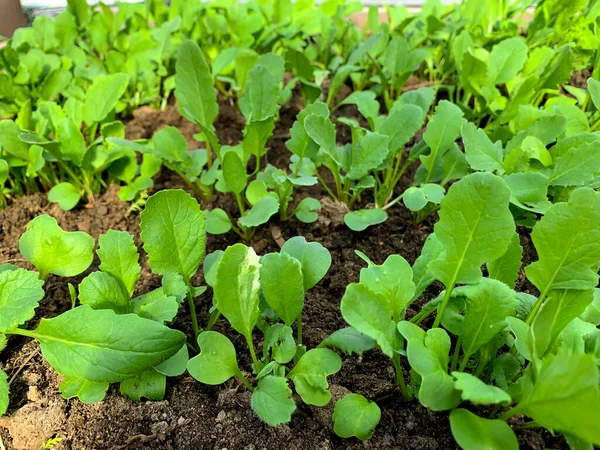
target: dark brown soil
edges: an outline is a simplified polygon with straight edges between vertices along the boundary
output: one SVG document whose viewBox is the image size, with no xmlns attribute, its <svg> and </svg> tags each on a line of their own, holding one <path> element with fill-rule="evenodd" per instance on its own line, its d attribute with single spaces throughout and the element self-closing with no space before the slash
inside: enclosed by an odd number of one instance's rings
<svg viewBox="0 0 600 450">
<path fill-rule="evenodd" d="M 182 450 L 207 448 L 314 449 L 370 448 L 377 449 L 447 449 L 456 447 L 450 432 L 447 413 L 433 413 L 414 402 L 406 404 L 401 401 L 395 386 L 392 364 L 378 351 L 370 351 L 361 356 L 345 357 L 342 371 L 329 379 L 335 400 L 352 390 L 378 402 L 382 412 L 381 421 L 371 441 L 363 443 L 355 439 L 340 439 L 332 432 L 331 407 L 315 408 L 299 403 L 291 423 L 272 428 L 261 422 L 250 409 L 248 392 L 235 381 L 213 387 L 200 384 L 187 375 L 168 379 L 166 398 L 162 401 L 134 403 L 120 396 L 117 386 L 112 386 L 104 402 L 90 406 L 75 400 L 65 401 L 57 390 L 61 379 L 43 359 L 36 342 L 11 337 L 8 348 L 1 353 L 0 364 L 12 381 L 9 417 L 0 418 L 0 437 L 7 449 L 37 449 L 51 437 L 64 438 L 55 449 L 175 449 Z M 341 223 L 340 208 L 314 188 L 310 194 L 323 199 L 322 219 L 312 225 L 293 220 L 261 227 L 250 244 L 260 254 L 279 250 L 279 242 L 297 235 L 305 236 L 307 240 L 320 242 L 331 252 L 333 264 L 325 278 L 307 294 L 303 319 L 305 343 L 310 348 L 317 346 L 327 335 L 346 325 L 338 309 L 347 283 L 357 281 L 364 263 L 353 251 L 359 249 L 380 264 L 391 254 L 400 254 L 412 263 L 418 255 L 426 238 L 432 230 L 434 217 L 414 228 L 410 214 L 402 205 L 391 208 L 389 221 L 360 233 L 350 231 Z M 129 206 L 119 201 L 114 186 L 90 208 L 64 212 L 40 195 L 18 199 L 7 209 L 0 212 L 0 263 L 9 261 L 28 268 L 18 251 L 18 239 L 29 220 L 43 213 L 54 215 L 65 230 L 85 230 L 95 238 L 109 229 L 126 230 L 133 234 L 139 246 L 139 216 L 129 213 Z M 128 125 L 129 138 L 151 137 L 152 131 L 166 125 L 179 126 L 192 147 L 195 128 L 187 123 L 171 107 L 161 113 L 142 108 Z M 70 307 L 67 282 L 80 280 L 84 275 L 72 280 L 50 276 L 45 286 L 47 294 L 36 314 L 32 326 L 42 317 L 53 317 Z M 281 121 L 270 144 L 269 161 L 283 167 L 288 159 L 284 144 L 290 126 L 301 105 L 293 103 L 282 110 Z M 222 104 L 223 117 L 216 126 L 221 141 L 234 143 L 241 138 L 243 120 L 235 108 Z M 531 430 L 519 435 L 523 448 L 566 447 L 563 440 L 550 438 L 549 434 Z M 243 370 L 249 370 L 249 359 L 242 339 L 221 321 L 216 328 L 231 337 L 238 350 L 238 359 Z M 143 293 L 158 286 L 159 279 L 150 273 L 142 250 L 142 275 L 137 291 Z M 208 237 L 207 252 L 225 248 L 240 240 L 233 232 L 226 235 Z M 154 188 L 182 188 L 182 182 L 168 173 L 162 173 Z M 211 302 L 210 290 L 196 301 L 201 321 L 206 323 Z M 217 195 L 204 209 L 218 206 L 233 212 L 236 208 L 229 197 Z M 188 311 L 183 307 L 174 326 L 185 331 L 191 330 Z M 536 258 L 525 231 L 521 242 L 528 245 L 525 258 Z M 424 295 L 429 299 L 440 290 L 434 287 Z M 96 260 L 90 270 L 96 270 Z"/>
</svg>

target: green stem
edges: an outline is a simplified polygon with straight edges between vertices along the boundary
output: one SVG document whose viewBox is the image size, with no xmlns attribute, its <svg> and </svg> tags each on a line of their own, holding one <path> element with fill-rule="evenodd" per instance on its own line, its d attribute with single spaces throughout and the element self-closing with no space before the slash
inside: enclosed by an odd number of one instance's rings
<svg viewBox="0 0 600 450">
<path fill-rule="evenodd" d="M 459 336 L 456 342 L 452 360 L 451 367 L 451 372 L 455 371 L 458 362 L 461 344 L 462 344 L 462 338 Z"/>
<path fill-rule="evenodd" d="M 451 296 L 454 287 L 455 281 L 453 280 L 449 288 L 446 289 L 446 293 L 443 300 L 438 309 L 438 312 L 434 321 L 433 328 L 437 328 L 440 324 L 443 316 L 443 314 Z"/>
<path fill-rule="evenodd" d="M 262 365 L 257 359 L 251 334 L 245 336 L 247 344 L 248 345 L 252 360 L 254 364 L 254 368 L 258 374 L 262 369 Z"/>
<path fill-rule="evenodd" d="M 242 371 L 238 371 L 237 376 L 240 380 L 250 392 L 254 392 L 254 388 L 248 381 L 241 372 Z"/>
<path fill-rule="evenodd" d="M 424 309 L 423 309 L 413 317 L 410 320 L 410 322 L 415 324 L 419 324 L 428 317 L 435 311 L 435 308 L 431 309 L 428 310 Z"/>
<path fill-rule="evenodd" d="M 480 360 L 474 374 L 477 378 L 479 378 L 485 369 L 489 361 L 489 359 L 490 358 L 486 357 Z"/>
<path fill-rule="evenodd" d="M 516 406 L 510 409 L 500 416 L 500 420 L 506 421 L 512 417 L 520 412 L 519 407 L 520 406 Z"/>
<path fill-rule="evenodd" d="M 211 315 L 207 324 L 206 329 L 208 331 L 210 331 L 219 319 L 221 317 L 221 313 L 217 310 L 215 310 Z"/>
<path fill-rule="evenodd" d="M 244 203 L 243 205 L 243 200 L 239 194 L 235 194 L 236 201 L 240 212 L 240 216 L 242 216 L 244 214 L 245 210 Z"/>
<path fill-rule="evenodd" d="M 410 401 L 411 397 L 408 391 L 406 384 L 404 380 L 403 372 L 400 361 L 400 357 L 396 353 L 392 359 L 396 374 L 396 381 L 398 386 L 400 390 L 404 401 Z"/>
<path fill-rule="evenodd" d="M 540 296 L 537 300 L 532 309 L 525 322 L 530 326 L 534 319 L 542 305 L 547 295 L 548 291 L 549 290 L 545 290 Z"/>
<path fill-rule="evenodd" d="M 190 312 L 195 339 L 196 340 L 201 331 L 199 327 L 196 311 L 195 304 L 192 292 L 192 288 L 191 284 L 189 280 L 185 280 L 188 287 L 187 295 Z"/>
<path fill-rule="evenodd" d="M 327 185 L 321 176 L 318 172 L 319 171 L 315 171 L 316 176 L 318 179 L 320 183 L 324 188 L 328 194 L 329 195 L 333 198 L 331 199 L 337 200 L 337 198 L 331 190 Z"/>
<path fill-rule="evenodd" d="M 297 320 L 297 342 L 298 346 L 301 346 L 302 344 L 302 315 L 301 313 Z"/>
</svg>

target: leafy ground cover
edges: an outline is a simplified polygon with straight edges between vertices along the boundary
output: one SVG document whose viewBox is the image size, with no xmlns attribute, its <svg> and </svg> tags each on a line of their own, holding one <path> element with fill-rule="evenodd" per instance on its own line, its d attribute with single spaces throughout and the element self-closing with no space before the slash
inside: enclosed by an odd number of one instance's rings
<svg viewBox="0 0 600 450">
<path fill-rule="evenodd" d="M 269 18 L 229 55 L 201 33 L 179 43 L 169 58 L 174 95 L 155 110 L 148 106 L 131 113 L 123 106 L 132 73 L 95 73 L 84 100 L 70 94 L 49 101 L 33 91 L 19 106 L 16 118 L 2 121 L 2 160 L 6 168 L 5 209 L 1 211 L 0 322 L 0 407 L 3 445 L 10 447 L 120 448 L 279 447 L 284 439 L 294 448 L 589 448 L 600 443 L 596 422 L 600 415 L 598 271 L 599 266 L 597 108 L 600 103 L 594 69 L 595 3 L 584 4 L 571 24 L 552 1 L 540 3 L 530 23 L 521 22 L 524 5 L 487 3 L 479 9 L 471 1 L 452 9 L 430 1 L 420 14 L 408 16 L 402 8 L 388 9 L 388 20 L 380 23 L 377 9 L 370 9 L 364 31 L 342 19 L 353 7 L 327 3 L 309 15 L 310 5 L 299 5 L 291 22 L 281 18 L 291 5 L 249 5 L 247 13 Z M 180 5 L 165 10 L 158 1 L 123 12 L 127 26 L 156 31 Z M 215 29 L 229 29 L 232 10 L 215 4 L 195 10 Z M 64 19 L 87 25 L 113 14 L 72 3 Z M 57 36 L 56 25 L 42 21 L 18 39 L 42 45 Z M 323 19 L 314 35 L 298 28 L 316 14 Z M 40 52 L 9 57 L 22 69 Z M 219 66 L 239 62 L 231 78 L 219 76 Z M 106 45 L 118 51 L 119 39 Z"/>
</svg>

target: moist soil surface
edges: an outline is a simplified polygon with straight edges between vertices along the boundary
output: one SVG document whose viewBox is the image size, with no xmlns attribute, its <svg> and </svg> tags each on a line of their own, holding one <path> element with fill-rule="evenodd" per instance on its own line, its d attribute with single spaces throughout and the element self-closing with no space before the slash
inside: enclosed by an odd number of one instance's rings
<svg viewBox="0 0 600 450">
<path fill-rule="evenodd" d="M 338 374 L 329 378 L 333 399 L 328 407 L 316 408 L 299 403 L 290 423 L 273 428 L 261 422 L 250 408 L 250 393 L 234 379 L 220 386 L 209 386 L 198 383 L 188 375 L 168 379 L 165 400 L 135 403 L 119 394 L 117 385 L 111 386 L 105 400 L 95 405 L 86 405 L 78 400 L 63 400 L 58 388 L 62 378 L 43 360 L 38 343 L 21 337 L 12 337 L 7 348 L 0 355 L 0 366 L 8 374 L 11 385 L 9 416 L 0 419 L 0 436 L 5 449 L 38 449 L 50 438 L 62 438 L 55 449 L 280 449 L 340 449 L 353 448 L 442 449 L 457 448 L 450 431 L 447 413 L 433 413 L 416 402 L 403 403 L 395 384 L 392 363 L 379 350 L 371 350 L 360 356 L 343 356 L 343 368 Z M 314 348 L 328 335 L 346 325 L 340 313 L 339 304 L 347 284 L 358 281 L 360 269 L 366 265 L 353 251 L 359 249 L 380 265 L 391 254 L 399 254 L 412 264 L 419 254 L 426 238 L 433 231 L 436 215 L 415 227 L 410 212 L 400 204 L 388 210 L 391 217 L 384 223 L 361 232 L 352 232 L 342 223 L 346 207 L 332 201 L 319 186 L 297 192 L 294 205 L 307 195 L 320 199 L 323 209 L 317 222 L 307 225 L 294 219 L 261 226 L 250 244 L 258 254 L 278 251 L 285 240 L 298 235 L 323 244 L 331 253 L 333 263 L 326 277 L 306 294 L 302 333 L 308 348 Z M 150 273 L 139 237 L 139 214 L 117 198 L 117 187 L 112 186 L 108 191 L 84 207 L 66 213 L 41 194 L 17 199 L 0 214 L 0 263 L 11 262 L 25 268 L 32 268 L 19 253 L 18 240 L 30 220 L 44 212 L 56 217 L 63 230 L 85 230 L 95 238 L 110 229 L 125 230 L 133 234 L 141 254 L 142 276 L 137 285 L 135 296 L 160 286 L 160 278 Z M 332 404 L 348 392 L 359 393 L 378 403 L 383 414 L 371 441 L 338 438 L 332 431 Z M 199 145 L 192 138 L 199 130 L 180 116 L 172 105 L 163 112 L 141 107 L 127 124 L 127 138 L 150 138 L 154 131 L 168 125 L 177 126 L 183 133 L 192 149 Z M 67 282 L 77 283 L 100 263 L 97 258 L 86 273 L 72 279 L 50 276 L 45 284 L 46 295 L 29 326 L 35 327 L 41 318 L 56 316 L 71 307 Z M 284 145 L 301 104 L 295 97 L 289 106 L 283 107 L 267 155 L 269 163 L 285 168 L 289 162 L 289 154 Z M 223 144 L 235 144 L 241 139 L 244 121 L 236 107 L 222 98 L 216 133 Z M 517 432 L 522 449 L 567 448 L 565 441 L 538 429 Z M 236 346 L 240 366 L 250 378 L 250 359 L 243 339 L 221 320 L 215 328 L 229 336 Z M 207 236 L 207 253 L 226 247 L 241 240 L 231 231 L 226 235 Z M 165 170 L 156 179 L 153 191 L 166 188 L 186 188 L 182 180 Z M 236 216 L 235 203 L 229 196 L 217 194 L 211 201 L 202 203 L 203 210 L 220 207 Z M 210 289 L 196 300 L 201 323 L 206 323 L 213 295 Z M 526 229 L 521 231 L 525 264 L 537 258 Z M 442 291 L 441 285 L 432 285 L 407 315 L 413 316 L 422 304 Z M 191 333 L 188 308 L 183 306 L 173 327 Z M 517 290 L 535 293 L 521 273 Z M 335 113 L 358 118 L 353 105 Z M 348 142 L 350 134 L 347 128 L 339 130 L 338 140 Z M 400 189 L 408 187 L 413 176 L 410 172 L 402 181 Z M 203 282 L 201 273 L 193 283 L 200 286 Z M 517 417 L 511 424 L 517 426 L 523 421 Z"/>
</svg>

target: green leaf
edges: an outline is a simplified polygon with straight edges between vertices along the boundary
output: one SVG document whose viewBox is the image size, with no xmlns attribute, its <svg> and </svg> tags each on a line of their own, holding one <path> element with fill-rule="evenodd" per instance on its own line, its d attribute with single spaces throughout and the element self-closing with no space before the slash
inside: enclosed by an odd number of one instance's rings
<svg viewBox="0 0 600 450">
<path fill-rule="evenodd" d="M 189 353 L 187 345 L 183 345 L 179 351 L 174 355 L 170 358 L 157 366 L 153 369 L 167 376 L 171 377 L 180 376 L 186 371 L 189 360 Z"/>
<path fill-rule="evenodd" d="M 318 219 L 318 215 L 317 211 L 320 211 L 322 207 L 321 203 L 317 200 L 310 197 L 306 197 L 299 203 L 294 212 L 296 218 L 302 222 L 306 223 L 310 223 L 314 222 Z"/>
<path fill-rule="evenodd" d="M 93 272 L 81 281 L 79 288 L 79 299 L 81 304 L 88 305 L 95 309 L 111 309 L 117 313 L 125 313 L 130 312 L 130 298 L 124 290 L 118 279 L 108 273 L 100 272 Z"/>
<path fill-rule="evenodd" d="M 219 208 L 215 208 L 209 211 L 205 211 L 206 223 L 206 232 L 215 235 L 220 234 L 224 234 L 230 231 L 232 227 L 231 221 L 227 213 L 223 209 Z"/>
<path fill-rule="evenodd" d="M 388 148 L 391 153 L 395 154 L 402 150 L 407 143 L 421 127 L 425 114 L 419 106 L 408 104 L 401 104 L 391 110 L 389 115 L 385 118 L 376 130 L 379 133 L 389 138 Z"/>
<path fill-rule="evenodd" d="M 43 281 L 37 278 L 37 273 L 18 268 L 14 270 L 7 270 L 0 272 L 0 334 L 8 331 L 24 323 L 33 317 L 40 300 L 44 297 Z"/>
<path fill-rule="evenodd" d="M 441 100 L 435 108 L 435 114 L 429 122 L 426 130 L 423 136 L 424 140 L 430 148 L 430 154 L 426 156 L 421 156 L 420 158 L 428 173 L 428 177 L 432 175 L 433 170 L 439 165 L 445 152 L 448 151 L 460 134 L 463 114 L 460 108 L 447 100 Z"/>
<path fill-rule="evenodd" d="M 493 420 L 481 418 L 467 410 L 458 408 L 450 413 L 450 425 L 453 436 L 463 450 L 480 450 L 484 448 L 491 450 L 518 450 L 519 446 L 516 436 L 508 424 L 501 420 Z"/>
<path fill-rule="evenodd" d="M 245 100 L 247 102 L 249 113 L 246 117 L 247 120 L 253 122 L 263 121 L 274 116 L 278 106 L 278 99 L 280 91 L 279 86 L 279 82 L 264 65 L 257 64 L 250 70 L 245 92 Z"/>
<path fill-rule="evenodd" d="M 21 131 L 16 123 L 11 120 L 2 120 L 0 123 L 0 147 L 4 152 L 23 160 L 28 160 L 28 145 L 19 138 Z"/>
<path fill-rule="evenodd" d="M 391 358 L 395 355 L 394 350 L 397 346 L 396 331 L 396 324 L 393 320 L 390 302 L 380 294 L 376 294 L 361 284 L 351 283 L 347 287 L 341 302 L 341 311 L 345 321 L 354 328 L 375 340 L 383 352 Z"/>
<path fill-rule="evenodd" d="M 463 400 L 468 401 L 476 405 L 485 405 L 506 403 L 507 404 L 511 402 L 511 398 L 509 394 L 500 388 L 486 384 L 475 376 L 467 373 L 453 372 L 452 375 L 456 380 L 455 387 L 462 392 L 461 396 Z"/>
<path fill-rule="evenodd" d="M 87 91 L 84 105 L 83 106 L 83 117 L 85 122 L 88 126 L 103 121 L 116 106 L 119 100 L 127 88 L 129 78 L 127 74 L 123 73 L 96 76 L 91 86 Z"/>
<path fill-rule="evenodd" d="M 307 242 L 305 238 L 301 236 L 297 236 L 287 240 L 281 248 L 281 252 L 289 255 L 295 258 L 301 263 L 303 276 L 304 290 L 307 291 L 313 287 L 325 276 L 331 265 L 331 256 L 328 250 L 321 244 L 317 242 Z"/>
<path fill-rule="evenodd" d="M 64 399 L 70 399 L 76 397 L 85 404 L 93 404 L 104 400 L 109 386 L 109 382 L 96 382 L 75 376 L 66 376 L 58 387 Z"/>
<path fill-rule="evenodd" d="M 81 198 L 81 195 L 78 189 L 70 183 L 66 182 L 62 182 L 52 187 L 48 193 L 48 201 L 58 203 L 62 210 L 68 211 L 74 208 L 79 202 Z"/>
<path fill-rule="evenodd" d="M 95 310 L 85 305 L 70 310 L 52 319 L 43 319 L 36 330 L 27 334 L 40 342 L 43 355 L 59 374 L 66 376 L 70 375 L 98 382 L 118 382 L 135 376 L 165 361 L 177 352 L 185 341 L 185 335 L 179 331 L 170 329 L 154 321 L 141 318 L 134 314 L 117 315 L 112 310 Z"/>
<path fill-rule="evenodd" d="M 358 394 L 349 394 L 340 400 L 336 402 L 332 418 L 334 423 L 334 432 L 340 437 L 345 438 L 356 437 L 362 440 L 367 440 L 371 438 L 373 433 L 381 418 L 381 411 L 377 404 Z"/>
<path fill-rule="evenodd" d="M 9 391 L 8 378 L 5 372 L 0 369 L 0 416 L 4 415 L 8 409 L 9 403 Z"/>
<path fill-rule="evenodd" d="M 39 270 L 41 279 L 45 279 L 49 273 L 66 277 L 78 275 L 89 267 L 93 259 L 94 240 L 85 232 L 65 232 L 59 226 L 55 218 L 47 215 L 41 215 L 32 220 L 27 226 L 27 230 L 21 237 L 19 241 L 19 249 L 22 255 Z"/>
<path fill-rule="evenodd" d="M 562 186 L 581 186 L 593 181 L 596 176 L 600 173 L 600 156 L 597 151 L 597 143 L 585 143 L 579 146 L 571 148 L 565 153 L 558 157 L 555 162 L 554 168 L 549 180 L 549 185 Z"/>
<path fill-rule="evenodd" d="M 260 288 L 259 273 L 260 264 L 259 259 L 253 249 L 242 244 L 236 244 L 227 248 L 218 267 L 216 281 L 214 288 L 214 296 L 218 310 L 225 316 L 234 329 L 246 337 L 250 337 L 253 329 L 257 322 L 259 314 L 259 292 Z"/>
<path fill-rule="evenodd" d="M 218 267 L 223 257 L 224 251 L 221 250 L 217 250 L 212 253 L 208 254 L 204 260 L 204 268 L 203 266 L 204 273 L 204 277 L 206 282 L 209 286 L 214 287 L 216 280 Z"/>
<path fill-rule="evenodd" d="M 268 196 L 261 199 L 237 221 L 242 227 L 256 227 L 265 223 L 276 213 L 279 211 L 279 202 L 277 198 L 270 196 Z"/>
<path fill-rule="evenodd" d="M 522 263 L 523 249 L 520 244 L 520 236 L 515 231 L 505 254 L 498 258 L 486 264 L 489 277 L 502 282 L 508 286 L 514 288 Z"/>
<path fill-rule="evenodd" d="M 352 327 L 347 327 L 336 331 L 323 340 L 319 347 L 324 346 L 334 347 L 348 354 L 354 353 L 359 355 L 368 350 L 375 348 L 377 344 L 376 341 Z"/>
<path fill-rule="evenodd" d="M 301 315 L 304 303 L 304 289 L 302 267 L 301 263 L 297 259 L 283 252 L 281 253 L 273 253 L 266 255 L 261 259 L 260 276 L 260 282 L 265 300 L 283 322 L 289 326 Z M 285 283 L 281 282 L 285 279 Z"/>
<path fill-rule="evenodd" d="M 133 311 L 141 317 L 161 323 L 169 322 L 173 320 L 179 309 L 180 303 L 175 296 L 170 296 L 165 293 L 165 288 L 163 287 L 137 297 L 132 301 Z M 185 291 L 187 293 L 187 285 Z"/>
<path fill-rule="evenodd" d="M 434 411 L 443 411 L 455 408 L 460 402 L 460 392 L 455 387 L 454 379 L 443 370 L 438 370 L 423 377 L 419 391 L 419 400 L 422 405 Z"/>
<path fill-rule="evenodd" d="M 175 81 L 175 94 L 182 115 L 205 126 L 210 128 L 218 113 L 217 97 L 209 67 L 198 45 L 191 40 L 187 40 L 179 46 L 177 53 Z"/>
<path fill-rule="evenodd" d="M 64 160 L 73 162 L 77 166 L 81 166 L 87 151 L 85 140 L 79 128 L 71 117 L 65 117 L 56 125 L 56 140 L 61 143 L 61 155 Z"/>
<path fill-rule="evenodd" d="M 540 173 L 526 172 L 517 172 L 503 177 L 511 192 L 511 203 L 530 211 L 541 213 L 545 213 L 552 204 L 547 198 L 548 184 L 548 178 L 544 175 Z"/>
<path fill-rule="evenodd" d="M 183 162 L 188 150 L 187 141 L 181 132 L 175 127 L 171 126 L 167 126 L 155 133 L 152 137 L 153 148 L 149 151 L 162 160 L 171 163 Z"/>
<path fill-rule="evenodd" d="M 428 268 L 431 262 L 441 258 L 444 254 L 445 250 L 442 244 L 434 233 L 431 233 L 426 240 L 420 255 L 416 260 L 412 267 L 413 273 L 413 281 L 416 286 L 415 299 L 436 279 Z"/>
<path fill-rule="evenodd" d="M 528 48 L 522 38 L 518 37 L 513 37 L 501 41 L 492 48 L 488 60 L 488 64 L 487 83 L 496 85 L 511 82 L 523 67 L 527 59 Z"/>
<path fill-rule="evenodd" d="M 600 110 L 600 82 L 594 78 L 590 77 L 587 81 L 587 87 L 592 101 L 597 110 Z"/>
<path fill-rule="evenodd" d="M 144 372 L 140 375 L 123 381 L 120 384 L 120 390 L 121 394 L 127 397 L 135 402 L 139 402 L 143 397 L 149 400 L 162 400 L 164 397 L 166 389 L 166 376 L 153 369 L 151 369 Z"/>
<path fill-rule="evenodd" d="M 228 187 L 234 194 L 238 195 L 246 188 L 247 180 L 246 168 L 242 161 L 236 152 L 230 151 L 225 154 L 222 162 L 223 176 Z"/>
<path fill-rule="evenodd" d="M 515 231 L 514 221 L 508 207 L 511 193 L 502 179 L 488 173 L 473 173 L 453 185 L 441 203 L 439 219 L 434 228 L 437 238 L 442 244 L 446 252 L 445 257 L 430 263 L 429 271 L 449 289 L 456 283 L 470 284 L 477 283 L 481 278 L 481 265 L 488 261 L 496 259 L 505 253 Z"/>
<path fill-rule="evenodd" d="M 398 255 L 390 255 L 382 265 L 375 265 L 361 269 L 360 276 L 360 283 L 365 286 L 374 293 L 382 295 L 387 301 L 392 312 L 393 319 L 397 322 L 402 318 L 405 310 L 411 302 L 414 296 L 416 288 L 412 280 L 413 275 L 411 267 L 405 259 Z"/>
<path fill-rule="evenodd" d="M 324 348 L 311 349 L 303 355 L 288 376 L 294 383 L 296 390 L 306 404 L 318 406 L 325 406 L 331 399 L 331 394 L 328 390 L 327 376 L 337 373 L 341 368 L 342 362 L 340 357 L 334 351 Z"/>
<path fill-rule="evenodd" d="M 111 275 L 121 282 L 129 296 L 133 294 L 137 280 L 140 278 L 141 268 L 139 264 L 139 254 L 132 235 L 125 231 L 108 230 L 108 232 L 99 236 L 99 246 L 97 253 L 100 259 L 100 263 L 99 268 L 104 272 Z"/>
<path fill-rule="evenodd" d="M 278 323 L 277 324 L 270 326 L 265 335 L 264 346 L 264 355 L 268 356 L 270 351 L 273 360 L 280 364 L 287 364 L 293 359 L 296 354 L 298 348 L 293 337 L 293 330 L 288 326 Z"/>
<path fill-rule="evenodd" d="M 402 199 L 403 202 L 408 209 L 413 212 L 422 210 L 428 203 L 428 201 L 423 190 L 418 187 L 412 186 L 404 191 Z"/>
<path fill-rule="evenodd" d="M 257 387 L 253 393 L 251 399 L 251 407 L 261 420 L 272 426 L 276 426 L 282 423 L 288 423 L 291 419 L 291 414 L 295 411 L 296 406 L 292 397 L 292 392 L 287 383 L 285 378 L 273 376 L 266 376 L 260 380 Z"/>
<path fill-rule="evenodd" d="M 309 137 L 328 155 L 337 162 L 336 147 L 336 133 L 335 126 L 327 116 L 319 114 L 308 114 L 304 120 L 304 127 Z"/>
<path fill-rule="evenodd" d="M 526 267 L 525 271 L 528 278 L 543 294 L 553 289 L 594 289 L 598 283 L 598 269 L 600 265 L 600 194 L 588 188 L 579 188 L 572 193 L 567 203 L 557 203 L 551 207 L 534 228 L 531 236 L 538 255 L 538 260 Z"/>
<path fill-rule="evenodd" d="M 504 174 L 503 161 L 503 152 L 502 143 L 498 141 L 494 143 L 490 140 L 484 130 L 478 128 L 472 123 L 464 123 L 461 129 L 461 132 L 467 161 L 472 169 L 481 171 L 492 172 L 496 171 L 500 175 Z"/>
<path fill-rule="evenodd" d="M 148 255 L 148 263 L 153 272 L 163 275 L 170 273 L 176 273 L 182 276 L 185 280 L 189 280 L 197 271 L 204 254 L 206 237 L 205 232 L 205 219 L 198 203 L 193 197 L 181 190 L 165 190 L 152 195 L 148 200 L 145 208 L 141 215 L 141 238 L 144 243 L 144 248 Z"/>
<path fill-rule="evenodd" d="M 379 209 L 362 209 L 364 210 L 359 210 L 348 213 L 344 216 L 344 223 L 353 231 L 363 231 L 370 226 L 376 225 L 385 222 L 388 217 L 386 211 Z"/>
<path fill-rule="evenodd" d="M 351 180 L 358 180 L 364 177 L 371 171 L 379 167 L 388 154 L 388 144 L 389 138 L 384 135 L 367 131 L 365 135 L 360 138 L 354 147 L 352 152 L 349 171 L 346 176 Z"/>
<path fill-rule="evenodd" d="M 530 393 L 517 407 L 517 411 L 522 413 L 532 418 L 542 427 L 573 435 L 595 445 L 600 445 L 600 430 L 596 425 L 600 419 L 600 392 L 599 388 L 600 376 L 596 362 L 593 355 L 585 354 L 557 354 L 544 359 L 536 376 L 536 381 Z"/>
</svg>

